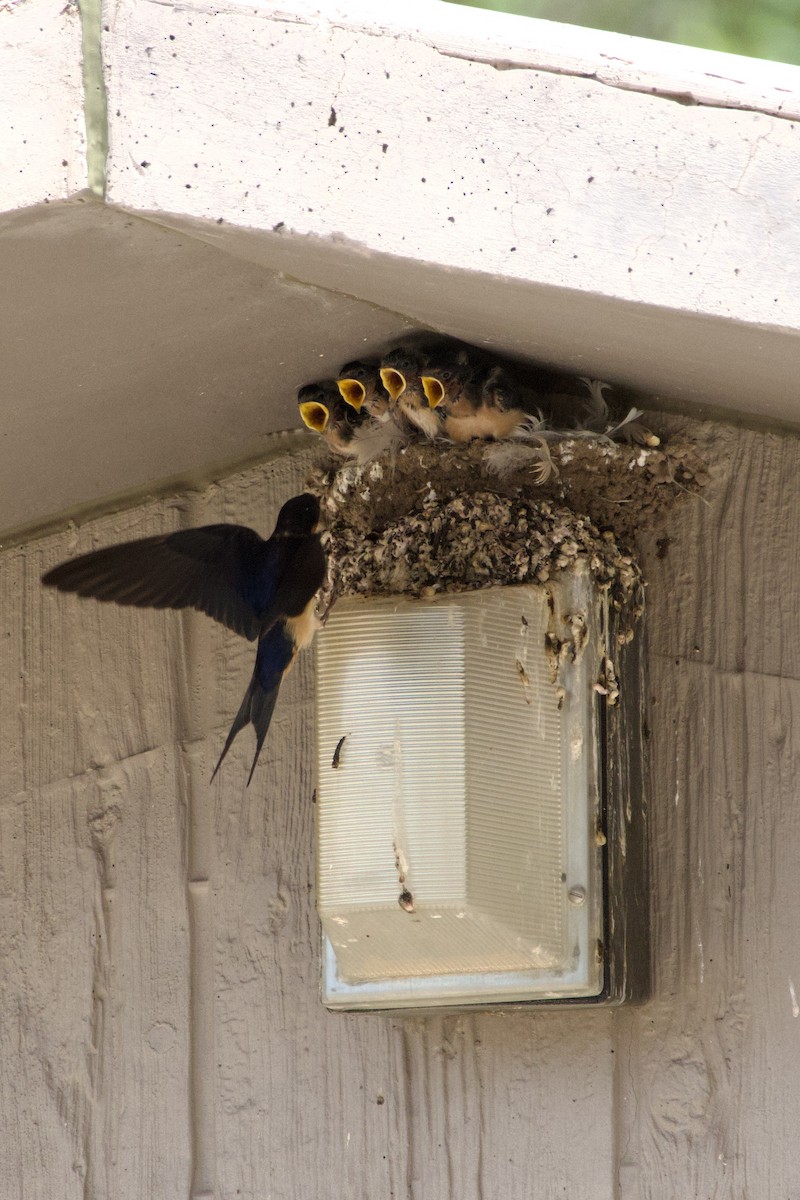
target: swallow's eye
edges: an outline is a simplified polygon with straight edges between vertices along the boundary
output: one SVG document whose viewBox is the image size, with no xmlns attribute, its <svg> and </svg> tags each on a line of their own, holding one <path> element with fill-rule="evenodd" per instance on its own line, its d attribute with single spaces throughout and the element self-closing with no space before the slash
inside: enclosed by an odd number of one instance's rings
<svg viewBox="0 0 800 1200">
<path fill-rule="evenodd" d="M 338 377 L 340 379 L 351 379 L 366 384 L 370 378 L 374 374 L 374 370 L 358 361 L 354 361 L 343 366 Z"/>
</svg>

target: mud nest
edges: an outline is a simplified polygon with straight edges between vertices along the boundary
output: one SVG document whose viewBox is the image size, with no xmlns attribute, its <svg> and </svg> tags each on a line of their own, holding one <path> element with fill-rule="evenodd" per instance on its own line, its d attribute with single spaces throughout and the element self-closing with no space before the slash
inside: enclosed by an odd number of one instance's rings
<svg viewBox="0 0 800 1200">
<path fill-rule="evenodd" d="M 364 466 L 324 463 L 312 476 L 308 486 L 321 497 L 328 525 L 324 538 L 329 559 L 329 579 L 322 601 L 323 612 L 343 595 L 397 594 L 422 597 L 505 584 L 543 583 L 582 560 L 621 618 L 619 625 L 626 641 L 643 605 L 643 578 L 632 548 L 639 528 L 652 529 L 678 498 L 700 491 L 707 479 L 706 467 L 690 442 L 677 438 L 654 447 L 611 442 L 603 438 L 563 440 L 552 448 L 553 471 L 543 483 L 535 464 L 487 459 L 486 443 L 442 447 L 436 443 L 415 443 Z"/>
</svg>

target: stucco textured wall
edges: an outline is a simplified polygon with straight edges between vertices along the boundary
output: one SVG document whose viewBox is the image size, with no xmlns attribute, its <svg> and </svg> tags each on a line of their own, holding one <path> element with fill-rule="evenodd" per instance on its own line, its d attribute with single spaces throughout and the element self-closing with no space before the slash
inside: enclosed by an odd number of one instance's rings
<svg viewBox="0 0 800 1200">
<path fill-rule="evenodd" d="M 542 24 L 434 4 L 412 6 L 408 18 L 384 25 L 377 12 L 369 24 L 337 13 L 288 14 L 278 6 L 152 5 L 122 0 L 105 40 L 110 111 L 125 114 L 112 122 L 109 200 L 136 211 L 157 210 L 244 226 L 348 241 L 364 250 L 622 300 L 780 327 L 796 325 L 795 271 L 800 251 L 795 180 L 797 124 L 772 110 L 800 107 L 800 68 L 774 67 L 796 90 L 770 100 L 729 76 L 706 106 L 693 102 L 699 79 L 684 67 L 703 53 L 688 51 L 679 75 L 680 54 L 662 47 L 662 73 L 637 69 L 638 41 L 616 35 L 576 36 L 583 52 L 568 65 L 535 36 Z M 713 73 L 748 72 L 749 60 L 706 52 L 706 89 Z M 610 78 L 603 37 L 630 60 Z"/>
</svg>

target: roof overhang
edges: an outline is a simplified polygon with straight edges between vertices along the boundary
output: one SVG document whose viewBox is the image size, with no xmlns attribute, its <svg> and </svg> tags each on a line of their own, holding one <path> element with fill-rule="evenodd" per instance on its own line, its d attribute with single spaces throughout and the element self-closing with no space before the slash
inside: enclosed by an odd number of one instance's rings
<svg viewBox="0 0 800 1200">
<path fill-rule="evenodd" d="M 145 4 L 122 0 L 103 39 L 110 153 L 106 162 L 90 151 L 90 172 L 105 175 L 106 200 L 76 191 L 76 162 L 82 161 L 81 82 L 75 70 L 60 73 L 61 92 L 31 114 L 29 76 L 18 69 L 14 87 L 27 120 L 5 134 L 16 170 L 5 175 L 0 262 L 2 276 L 4 456 L 0 530 L 31 528 L 61 514 L 174 479 L 193 479 L 270 451 L 273 432 L 296 428 L 295 388 L 413 328 L 425 325 L 477 343 L 642 388 L 702 415 L 710 404 L 759 420 L 800 421 L 799 223 L 797 173 L 800 69 L 432 3 L 410 4 L 394 23 L 358 4 Z M 49 55 L 74 67 L 79 48 L 74 10 L 38 0 L 38 29 L 51 17 Z M 37 63 L 45 51 L 30 33 Z"/>
</svg>

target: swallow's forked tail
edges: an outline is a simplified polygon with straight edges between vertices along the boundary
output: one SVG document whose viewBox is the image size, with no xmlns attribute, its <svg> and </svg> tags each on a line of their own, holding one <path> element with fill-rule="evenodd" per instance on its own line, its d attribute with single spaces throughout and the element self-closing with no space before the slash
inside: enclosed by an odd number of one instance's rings
<svg viewBox="0 0 800 1200">
<path fill-rule="evenodd" d="M 247 782 L 249 787 L 269 727 L 284 674 L 294 658 L 296 647 L 284 621 L 278 621 L 259 642 L 254 672 L 226 739 L 223 749 L 211 777 L 212 782 L 237 735 L 247 724 L 252 724 L 256 733 L 256 749 Z"/>
</svg>

